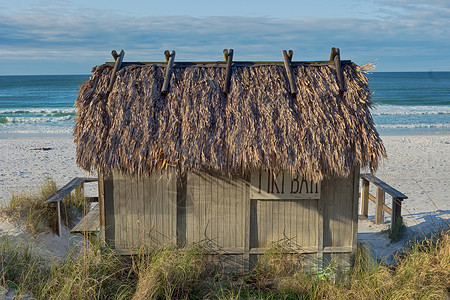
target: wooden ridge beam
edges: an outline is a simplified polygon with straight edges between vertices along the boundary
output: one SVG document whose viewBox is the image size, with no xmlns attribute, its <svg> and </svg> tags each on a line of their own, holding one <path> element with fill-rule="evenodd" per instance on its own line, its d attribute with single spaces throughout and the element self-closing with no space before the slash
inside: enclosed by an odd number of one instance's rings
<svg viewBox="0 0 450 300">
<path fill-rule="evenodd" d="M 226 62 L 222 61 L 203 61 L 193 62 L 179 61 L 174 63 L 173 68 L 194 67 L 215 67 L 226 68 L 227 66 Z M 284 61 L 233 61 L 233 67 L 242 67 L 263 66 L 284 65 Z M 336 62 L 332 61 L 292 61 L 291 64 L 292 67 L 305 66 L 317 67 L 326 66 L 334 66 Z M 131 65 L 138 66 L 153 65 L 161 67 L 166 67 L 168 63 L 162 62 L 122 62 L 122 67 L 133 66 Z M 341 65 L 351 64 L 353 62 L 350 60 L 341 60 Z M 115 62 L 105 62 L 105 64 L 110 66 L 114 66 Z"/>
</svg>

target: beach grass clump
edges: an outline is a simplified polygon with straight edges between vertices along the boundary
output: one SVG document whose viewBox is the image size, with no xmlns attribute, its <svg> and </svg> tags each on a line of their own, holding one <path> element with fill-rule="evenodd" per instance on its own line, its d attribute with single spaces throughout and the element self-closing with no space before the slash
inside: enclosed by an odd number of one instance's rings
<svg viewBox="0 0 450 300">
<path fill-rule="evenodd" d="M 5 216 L 13 220 L 24 223 L 27 229 L 33 234 L 47 232 L 49 228 L 55 233 L 57 229 L 57 213 L 54 204 L 45 203 L 45 200 L 58 191 L 57 185 L 54 180 L 47 179 L 41 186 L 39 191 L 35 191 L 27 192 L 23 191 L 12 195 L 11 201 L 1 209 L 1 213 Z M 68 226 L 72 226 L 77 218 L 80 216 L 84 208 L 84 198 L 79 189 L 72 194 L 67 195 L 62 202 L 61 207 L 61 216 L 64 222 Z"/>
<path fill-rule="evenodd" d="M 199 245 L 182 248 L 181 249 L 174 247 L 162 247 L 158 249 L 147 250 L 142 250 L 134 262 L 134 267 L 139 278 L 134 299 L 183 299 L 191 297 L 200 297 L 206 293 L 206 287 L 212 272 L 212 265 L 207 256 L 205 250 Z"/>
<path fill-rule="evenodd" d="M 346 273 L 342 273 L 336 277 L 330 275 L 337 271 L 332 269 L 326 275 L 306 272 L 300 268 L 294 270 L 287 255 L 281 255 L 283 249 L 276 245 L 268 250 L 261 258 L 249 278 L 242 283 L 229 283 L 216 289 L 214 298 L 223 299 L 235 298 L 297 299 L 448 299 L 450 295 L 450 230 L 436 236 L 413 242 L 409 250 L 400 257 L 395 265 L 388 266 L 377 262 L 372 258 L 369 250 L 361 244 L 355 256 L 353 267 Z"/>
<path fill-rule="evenodd" d="M 438 234 L 420 241 L 415 241 L 407 252 L 403 256 L 396 267 L 394 278 L 394 287 L 392 293 L 392 298 L 413 299 L 448 299 L 450 296 L 450 230 Z"/>
<path fill-rule="evenodd" d="M 5 288 L 14 289 L 17 295 L 26 294 L 30 293 L 34 294 L 40 291 L 38 287 L 42 280 L 47 277 L 48 273 L 46 262 L 33 251 L 31 244 L 23 241 L 19 241 L 5 235 L 0 237 L 0 275 L 1 285 Z"/>
<path fill-rule="evenodd" d="M 289 249 L 282 243 L 273 243 L 265 253 L 259 259 L 249 278 L 249 282 L 259 289 L 270 290 L 280 283 L 279 279 L 289 277 L 302 270 L 301 261 L 301 256 L 294 254 L 287 254 Z"/>
<path fill-rule="evenodd" d="M 80 252 L 73 250 L 67 255 L 62 263 L 58 264 L 53 264 L 49 272 L 49 276 L 45 280 L 40 289 L 38 296 L 43 299 L 129 299 L 133 294 L 136 281 L 131 270 L 130 265 L 125 258 L 107 249 L 100 250 L 99 248 L 91 247 L 84 249 Z"/>
</svg>

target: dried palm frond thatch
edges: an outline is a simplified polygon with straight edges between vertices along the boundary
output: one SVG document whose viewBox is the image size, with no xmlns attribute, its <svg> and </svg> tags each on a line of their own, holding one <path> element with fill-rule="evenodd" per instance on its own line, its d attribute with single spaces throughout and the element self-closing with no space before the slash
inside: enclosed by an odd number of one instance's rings
<svg viewBox="0 0 450 300">
<path fill-rule="evenodd" d="M 297 95 L 291 95 L 284 68 L 280 65 L 270 65 L 233 67 L 230 93 L 226 95 L 221 91 L 226 74 L 225 68 L 192 66 L 174 68 L 170 83 L 170 91 L 165 96 L 161 94 L 165 68 L 156 65 L 128 66 L 119 71 L 110 94 L 106 94 L 112 67 L 105 65 L 95 67 L 91 79 L 83 84 L 76 101 L 77 116 L 74 134 L 77 147 L 77 162 L 84 170 L 107 170 L 118 169 L 125 174 L 140 175 L 155 171 L 168 165 L 175 165 L 181 171 L 208 169 L 228 174 L 243 173 L 257 169 L 279 169 L 300 170 L 317 181 L 328 175 L 347 176 L 356 166 L 368 167 L 374 172 L 385 150 L 370 114 L 371 100 L 367 79 L 358 66 L 351 63 L 343 65 L 345 92 L 340 92 L 334 68 L 327 66 L 297 66 L 293 68 L 294 79 L 299 91 Z"/>
</svg>

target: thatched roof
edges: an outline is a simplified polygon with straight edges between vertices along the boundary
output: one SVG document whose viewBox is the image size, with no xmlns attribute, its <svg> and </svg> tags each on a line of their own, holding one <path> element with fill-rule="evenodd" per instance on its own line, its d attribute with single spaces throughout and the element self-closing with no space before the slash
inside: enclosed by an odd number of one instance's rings
<svg viewBox="0 0 450 300">
<path fill-rule="evenodd" d="M 193 170 L 208 169 L 228 174 L 241 173 L 257 169 L 281 169 L 301 170 L 317 180 L 327 175 L 347 176 L 354 167 L 368 167 L 374 172 L 385 150 L 370 114 L 371 101 L 368 80 L 359 67 L 352 63 L 343 65 L 345 91 L 340 93 L 337 81 L 336 70 L 330 66 L 293 66 L 293 72 L 298 94 L 293 96 L 290 91 L 285 69 L 282 65 L 233 66 L 230 94 L 223 94 L 222 89 L 226 74 L 225 68 L 210 66 L 194 66 L 174 67 L 168 95 L 161 94 L 165 68 L 160 65 L 133 65 L 125 67 L 118 71 L 111 93 L 106 93 L 112 69 L 110 65 L 94 66 L 92 78 L 83 84 L 76 101 L 77 116 L 74 134 L 77 147 L 77 164 L 85 170 L 120 170 L 125 174 L 140 175 L 155 171 L 168 165 L 175 165 L 180 170 Z"/>
</svg>

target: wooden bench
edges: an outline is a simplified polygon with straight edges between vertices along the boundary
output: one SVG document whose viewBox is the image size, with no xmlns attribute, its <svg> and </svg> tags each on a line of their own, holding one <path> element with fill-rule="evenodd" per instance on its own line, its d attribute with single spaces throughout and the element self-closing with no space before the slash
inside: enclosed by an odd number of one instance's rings
<svg viewBox="0 0 450 300">
<path fill-rule="evenodd" d="M 99 179 L 95 178 L 77 177 L 74 178 L 68 183 L 45 201 L 45 203 L 55 203 L 57 212 L 57 232 L 58 236 L 61 236 L 61 203 L 66 195 L 70 194 L 74 190 L 81 185 L 81 193 L 84 198 L 84 184 L 90 182 L 95 182 Z"/>
<path fill-rule="evenodd" d="M 378 178 L 370 174 L 361 174 L 360 177 L 362 180 L 361 203 L 361 214 L 366 217 L 368 216 L 368 199 L 375 203 L 375 224 L 383 224 L 383 213 L 385 212 L 391 215 L 391 229 L 395 228 L 401 218 L 401 214 L 402 200 L 409 198 L 399 191 L 389 185 Z M 385 205 L 385 192 L 392 196 L 392 204 L 390 208 Z M 370 182 L 376 186 L 376 197 L 375 197 L 369 193 L 369 188 Z"/>
</svg>

